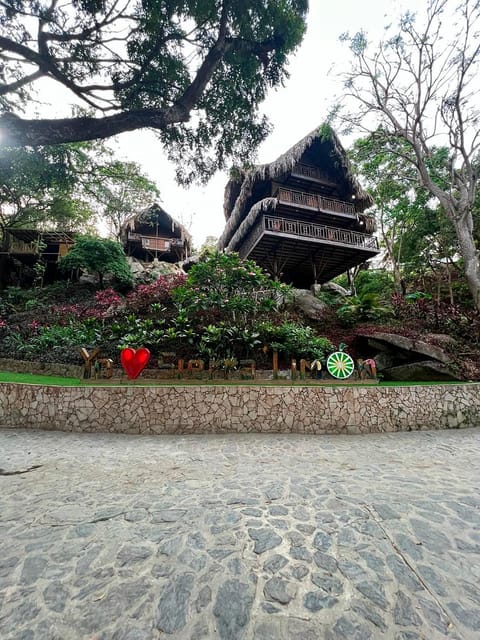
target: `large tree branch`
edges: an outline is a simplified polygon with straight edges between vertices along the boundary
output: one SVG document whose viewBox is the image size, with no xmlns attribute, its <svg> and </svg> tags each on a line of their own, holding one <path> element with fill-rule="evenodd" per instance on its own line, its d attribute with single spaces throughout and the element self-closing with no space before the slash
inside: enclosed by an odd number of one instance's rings
<svg viewBox="0 0 480 640">
<path fill-rule="evenodd" d="M 99 118 L 93 117 L 30 120 L 20 118 L 10 113 L 6 113 L 0 116 L 0 144 L 7 146 L 36 146 L 105 138 L 124 132 L 142 128 L 165 129 L 170 125 L 188 121 L 192 111 L 205 91 L 217 68 L 228 52 L 234 49 L 254 55 L 265 63 L 265 56 L 280 44 L 274 39 L 263 42 L 251 42 L 227 36 L 228 8 L 229 3 L 224 1 L 217 39 L 205 57 L 191 83 L 172 106 L 158 109 L 137 109 Z M 28 55 L 34 54 L 35 62 L 41 57 L 28 49 Z M 74 86 L 70 87 L 77 95 L 81 88 Z M 18 45 L 24 54 L 25 46 Z M 15 42 L 14 49 L 20 52 Z M 0 47 L 3 40 L 0 36 Z"/>
<path fill-rule="evenodd" d="M 90 117 L 32 120 L 22 119 L 10 113 L 6 113 L 0 116 L 0 144 L 13 147 L 20 146 L 38 146 L 106 138 L 124 132 L 142 128 L 165 129 L 168 125 L 188 121 L 188 115 L 184 110 L 175 107 L 163 109 L 138 109 L 100 118 Z"/>
<path fill-rule="evenodd" d="M 12 92 L 17 91 L 26 85 L 36 80 L 44 75 L 43 71 L 37 70 L 37 71 L 14 82 L 0 86 L 0 96 L 5 95 Z"/>
</svg>

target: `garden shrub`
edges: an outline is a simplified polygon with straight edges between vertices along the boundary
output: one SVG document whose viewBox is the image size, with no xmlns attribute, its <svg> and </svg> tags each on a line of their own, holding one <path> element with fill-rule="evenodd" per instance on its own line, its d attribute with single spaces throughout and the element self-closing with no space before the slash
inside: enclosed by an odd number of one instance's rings
<svg viewBox="0 0 480 640">
<path fill-rule="evenodd" d="M 208 325 L 202 333 L 198 347 L 200 355 L 205 356 L 212 360 L 243 359 L 250 357 L 255 349 L 261 344 L 259 333 L 244 327 L 230 326 L 223 323 L 217 325 Z"/>
<path fill-rule="evenodd" d="M 132 273 L 121 244 L 115 241 L 94 236 L 77 236 L 75 244 L 70 250 L 67 255 L 62 258 L 59 263 L 60 268 L 65 271 L 76 269 L 84 269 L 91 273 L 96 274 L 100 287 L 103 287 L 104 276 L 108 274 L 114 277 L 120 288 L 131 287 L 133 280 Z"/>
<path fill-rule="evenodd" d="M 78 351 L 80 347 L 92 346 L 98 344 L 100 336 L 96 327 L 87 325 L 81 322 L 71 323 L 65 326 L 45 326 L 36 321 L 32 321 L 22 330 L 13 327 L 2 340 L 2 345 L 4 354 L 14 358 L 21 359 L 58 362 L 63 361 L 67 362 L 78 361 Z"/>
<path fill-rule="evenodd" d="M 312 328 L 293 321 L 286 321 L 281 324 L 276 326 L 269 322 L 263 323 L 259 325 L 259 330 L 260 336 L 264 344 L 281 353 L 289 357 L 313 359 L 313 358 L 324 359 L 327 354 L 334 350 L 334 346 L 328 338 L 317 336 Z"/>
<path fill-rule="evenodd" d="M 139 285 L 131 292 L 126 296 L 126 305 L 128 310 L 140 313 L 147 313 L 152 311 L 152 305 L 165 303 L 171 301 L 174 290 L 181 286 L 185 283 L 186 277 L 184 274 L 171 274 L 161 276 L 153 283 Z"/>
<path fill-rule="evenodd" d="M 208 252 L 190 271 L 184 285 L 176 289 L 173 294 L 174 300 L 190 317 L 207 325 L 216 320 L 237 324 L 249 324 L 257 314 L 275 309 L 284 298 L 289 295 L 290 287 L 274 281 L 259 267 L 251 260 L 241 261 L 237 253 L 228 253 Z"/>
<path fill-rule="evenodd" d="M 363 295 L 374 294 L 383 300 L 387 300 L 393 294 L 395 286 L 393 278 L 391 274 L 384 270 L 376 269 L 364 269 L 359 271 L 354 281 L 356 293 L 357 296 L 362 297 Z M 340 285 L 348 291 L 351 288 L 346 274 L 343 274 L 334 279 L 334 282 Z"/>
<path fill-rule="evenodd" d="M 383 321 L 388 317 L 392 315 L 392 308 L 381 302 L 376 294 L 369 293 L 356 296 L 347 297 L 342 301 L 342 305 L 338 308 L 337 313 L 338 318 L 346 325 L 352 325 L 359 322 L 366 321 Z"/>
</svg>

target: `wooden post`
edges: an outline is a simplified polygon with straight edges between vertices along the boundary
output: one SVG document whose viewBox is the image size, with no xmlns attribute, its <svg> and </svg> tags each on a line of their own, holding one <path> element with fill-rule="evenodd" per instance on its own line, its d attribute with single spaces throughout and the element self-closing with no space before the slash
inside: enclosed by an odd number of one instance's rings
<svg viewBox="0 0 480 640">
<path fill-rule="evenodd" d="M 182 358 L 181 357 L 178 361 L 178 375 L 179 377 L 183 377 L 184 365 L 184 359 Z"/>
<path fill-rule="evenodd" d="M 279 351 L 275 350 L 273 352 L 273 377 L 275 380 L 278 379 L 278 352 Z"/>
<path fill-rule="evenodd" d="M 300 362 L 300 376 L 301 380 L 305 380 L 306 376 L 306 361 L 305 359 L 301 359 Z"/>
<path fill-rule="evenodd" d="M 291 364 L 291 380 L 296 380 L 297 378 L 297 364 L 296 359 L 292 359 Z"/>
</svg>

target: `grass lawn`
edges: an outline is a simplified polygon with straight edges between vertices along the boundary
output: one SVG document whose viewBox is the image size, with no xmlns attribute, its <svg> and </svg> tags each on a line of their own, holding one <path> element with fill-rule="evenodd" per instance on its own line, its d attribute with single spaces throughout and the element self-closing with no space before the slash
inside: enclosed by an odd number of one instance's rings
<svg viewBox="0 0 480 640">
<path fill-rule="evenodd" d="M 105 380 L 85 381 L 73 378 L 22 373 L 0 372 L 0 383 L 14 383 L 58 386 L 126 386 L 130 385 L 143 386 L 197 385 L 208 386 L 231 385 L 247 386 L 251 385 L 260 386 L 322 386 L 330 386 L 334 385 L 349 386 L 401 386 L 452 384 L 466 384 L 463 382 L 451 381 L 439 382 L 435 381 L 425 382 L 408 382 L 386 381 L 377 384 L 373 382 L 363 384 L 358 382 L 354 383 L 329 381 L 316 382 L 309 380 L 303 381 L 299 380 L 292 382 L 288 380 L 279 380 L 275 381 L 265 380 L 250 381 L 246 380 L 198 380 L 194 379 L 174 380 L 158 380 L 154 381 L 148 380 L 126 381 L 116 380 L 112 382 Z"/>
</svg>

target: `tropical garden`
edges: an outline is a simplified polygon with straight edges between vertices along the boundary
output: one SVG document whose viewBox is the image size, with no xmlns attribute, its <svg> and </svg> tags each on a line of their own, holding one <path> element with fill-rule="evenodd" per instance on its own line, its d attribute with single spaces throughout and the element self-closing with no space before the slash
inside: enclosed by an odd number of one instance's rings
<svg viewBox="0 0 480 640">
<path fill-rule="evenodd" d="M 382 261 L 347 272 L 331 286 L 316 291 L 322 310 L 306 316 L 295 303 L 296 294 L 287 283 L 276 282 L 252 262 L 241 262 L 236 254 L 223 255 L 206 249 L 188 273 L 178 271 L 149 282 L 135 283 L 118 238 L 124 220 L 155 200 L 159 192 L 136 164 L 119 160 L 103 141 L 118 133 L 148 127 L 154 129 L 166 153 L 176 165 L 179 183 L 208 180 L 216 170 L 248 163 L 271 128 L 258 108 L 268 91 L 286 80 L 288 60 L 303 40 L 308 6 L 306 0 L 169 2 L 132 4 L 124 37 L 130 44 L 107 56 L 113 31 L 126 19 L 117 3 L 81 3 L 68 12 L 55 3 L 45 12 L 41 3 L 3 3 L 0 12 L 3 85 L 0 90 L 0 243 L 5 241 L 5 228 L 74 229 L 79 232 L 74 248 L 59 262 L 66 280 L 45 287 L 41 263 L 37 264 L 28 288 L 10 285 L 5 276 L 5 251 L 0 250 L 0 357 L 78 363 L 80 346 L 100 347 L 104 356 L 117 359 L 122 346 L 149 347 L 157 363 L 165 353 L 220 362 L 252 359 L 268 369 L 275 350 L 286 365 L 290 358 L 322 359 L 343 341 L 356 356 L 356 336 L 391 332 L 444 344 L 462 379 L 480 379 L 480 284 L 479 109 L 474 89 L 478 76 L 480 46 L 474 36 L 480 21 L 478 2 L 462 0 L 455 9 L 445 0 L 428 0 L 422 20 L 408 13 L 381 43 L 369 42 L 365 32 L 342 36 L 351 53 L 351 65 L 344 74 L 344 96 L 332 110 L 331 122 L 338 130 L 358 135 L 349 156 L 359 178 L 373 196 L 379 237 L 383 248 Z M 27 104 L 35 96 L 36 82 L 46 76 L 81 101 L 61 122 L 24 115 Z M 94 283 L 71 282 L 68 276 L 81 270 L 96 276 Z M 109 241 L 96 236 L 99 222 L 111 231 Z M 454 11 L 449 34 L 443 33 L 446 11 Z"/>
</svg>

